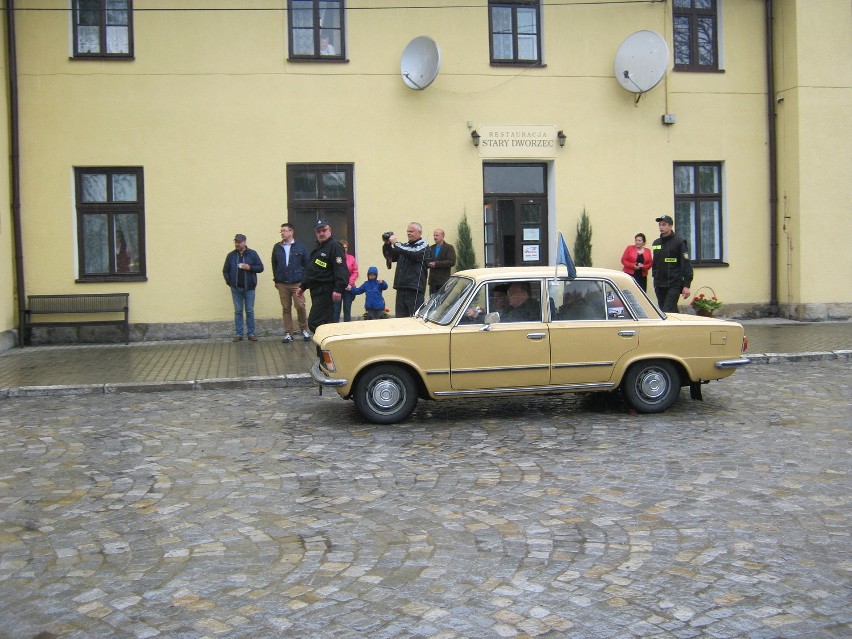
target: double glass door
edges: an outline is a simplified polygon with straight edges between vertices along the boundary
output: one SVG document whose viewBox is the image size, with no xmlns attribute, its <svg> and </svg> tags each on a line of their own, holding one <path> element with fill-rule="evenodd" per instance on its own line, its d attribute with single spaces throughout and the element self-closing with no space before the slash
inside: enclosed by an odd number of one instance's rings
<svg viewBox="0 0 852 639">
<path fill-rule="evenodd" d="M 547 204 L 546 187 L 546 164 L 484 164 L 484 211 L 485 263 L 486 267 L 505 266 L 532 266 L 548 264 Z"/>
</svg>

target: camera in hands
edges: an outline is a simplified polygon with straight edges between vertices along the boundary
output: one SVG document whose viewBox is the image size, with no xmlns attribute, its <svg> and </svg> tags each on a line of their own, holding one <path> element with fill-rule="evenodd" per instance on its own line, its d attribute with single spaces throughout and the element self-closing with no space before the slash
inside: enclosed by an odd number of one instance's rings
<svg viewBox="0 0 852 639">
<path fill-rule="evenodd" d="M 390 269 L 392 266 L 394 260 L 392 247 L 390 243 L 390 238 L 395 235 L 393 231 L 389 231 L 382 234 L 383 245 L 382 248 L 383 257 L 385 258 L 387 268 Z"/>
</svg>

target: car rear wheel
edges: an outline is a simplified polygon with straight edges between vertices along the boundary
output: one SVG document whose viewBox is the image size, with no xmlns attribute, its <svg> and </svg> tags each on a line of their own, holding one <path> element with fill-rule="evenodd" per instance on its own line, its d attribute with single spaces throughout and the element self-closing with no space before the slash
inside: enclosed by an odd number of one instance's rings
<svg viewBox="0 0 852 639">
<path fill-rule="evenodd" d="M 369 370 L 360 377 L 356 383 L 353 398 L 357 409 L 368 421 L 380 424 L 390 424 L 402 421 L 410 415 L 416 406 L 418 398 L 415 383 L 410 373 L 402 367 L 394 365 L 380 365 Z"/>
<path fill-rule="evenodd" d="M 676 367 L 669 362 L 660 360 L 640 362 L 631 367 L 624 379 L 622 390 L 628 404 L 637 411 L 641 413 L 660 413 L 668 409 L 677 399 L 680 389 L 680 378 Z"/>
</svg>

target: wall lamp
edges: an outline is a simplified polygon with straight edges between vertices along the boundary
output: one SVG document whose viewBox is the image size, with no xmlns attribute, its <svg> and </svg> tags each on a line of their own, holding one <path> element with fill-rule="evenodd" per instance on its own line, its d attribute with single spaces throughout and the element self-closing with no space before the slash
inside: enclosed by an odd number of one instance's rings
<svg viewBox="0 0 852 639">
<path fill-rule="evenodd" d="M 481 137 L 475 129 L 471 131 L 471 136 L 474 147 L 478 147 L 480 143 L 480 139 Z"/>
<path fill-rule="evenodd" d="M 557 134 L 558 142 L 560 147 L 564 147 L 566 142 L 567 137 L 564 133 L 563 130 L 559 130 Z"/>
</svg>

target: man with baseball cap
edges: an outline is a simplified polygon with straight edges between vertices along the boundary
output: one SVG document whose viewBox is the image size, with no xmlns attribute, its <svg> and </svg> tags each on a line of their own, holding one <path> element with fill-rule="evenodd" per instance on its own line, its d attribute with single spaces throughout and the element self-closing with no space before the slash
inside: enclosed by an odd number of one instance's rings
<svg viewBox="0 0 852 639">
<path fill-rule="evenodd" d="M 349 274 L 344 249 L 340 242 L 333 238 L 331 227 L 327 221 L 320 219 L 315 222 L 315 232 L 317 243 L 310 254 L 301 284 L 295 293 L 302 298 L 305 290 L 311 290 L 311 307 L 308 317 L 308 328 L 313 333 L 319 325 L 333 322 L 333 303 L 342 299 L 342 294 L 348 284 Z"/>
<path fill-rule="evenodd" d="M 678 300 L 681 294 L 685 300 L 689 295 L 693 274 L 686 240 L 674 231 L 673 226 L 674 222 L 671 216 L 665 215 L 656 218 L 661 236 L 652 244 L 654 289 L 660 309 L 666 312 L 678 312 Z"/>
<path fill-rule="evenodd" d="M 243 340 L 244 334 L 244 325 L 243 314 L 245 311 L 245 328 L 248 334 L 248 341 L 257 341 L 255 334 L 255 318 L 254 313 L 255 291 L 257 284 L 257 274 L 264 270 L 264 266 L 257 252 L 246 246 L 246 236 L 242 234 L 236 234 L 234 238 L 235 249 L 227 254 L 223 268 L 223 275 L 226 283 L 231 289 L 234 308 L 235 334 L 232 341 L 238 342 Z"/>
</svg>

